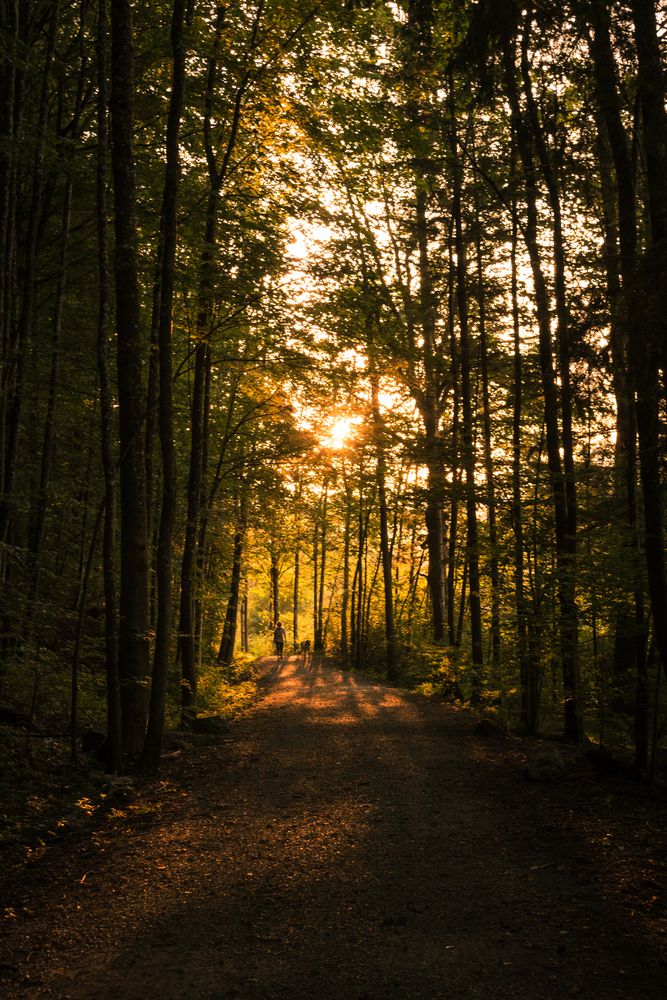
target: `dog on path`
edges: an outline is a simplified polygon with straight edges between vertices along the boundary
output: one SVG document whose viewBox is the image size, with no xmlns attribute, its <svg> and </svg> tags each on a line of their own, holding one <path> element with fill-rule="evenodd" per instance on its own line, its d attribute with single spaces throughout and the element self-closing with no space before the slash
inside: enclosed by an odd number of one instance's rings
<svg viewBox="0 0 667 1000">
<path fill-rule="evenodd" d="M 304 666 L 308 666 L 312 662 L 311 641 L 310 639 L 301 640 L 300 647 L 300 655 Z"/>
</svg>

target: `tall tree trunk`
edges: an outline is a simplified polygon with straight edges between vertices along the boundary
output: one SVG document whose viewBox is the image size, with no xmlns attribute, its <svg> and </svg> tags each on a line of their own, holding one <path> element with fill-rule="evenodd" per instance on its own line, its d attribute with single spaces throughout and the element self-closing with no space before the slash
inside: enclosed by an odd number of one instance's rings
<svg viewBox="0 0 667 1000">
<path fill-rule="evenodd" d="M 523 169 L 527 215 L 524 237 L 532 271 L 537 317 L 541 379 L 545 403 L 545 416 L 548 462 L 553 500 L 556 544 L 561 669 L 563 676 L 564 700 L 564 730 L 566 737 L 576 742 L 582 740 L 583 728 L 579 693 L 576 635 L 577 614 L 565 485 L 560 450 L 560 434 L 558 422 L 558 398 L 554 367 L 548 291 L 543 271 L 538 239 L 537 212 L 538 189 L 530 134 L 523 117 L 515 76 L 514 36 L 506 37 L 503 58 L 506 90 L 511 109 L 512 123 Z"/>
<path fill-rule="evenodd" d="M 647 572 L 655 642 L 667 677 L 667 583 L 663 526 L 663 501 L 661 481 L 660 398 L 659 371 L 667 366 L 667 251 L 667 116 L 665 110 L 665 82 L 653 0 L 633 0 L 632 7 L 638 63 L 638 94 L 641 107 L 643 144 L 645 153 L 651 238 L 651 248 L 643 262 L 633 305 L 639 305 L 638 296 L 643 297 L 642 308 L 630 312 L 630 357 L 635 386 L 640 468 L 644 503 L 645 545 Z"/>
<path fill-rule="evenodd" d="M 103 570 L 105 608 L 105 654 L 107 709 L 106 765 L 110 772 L 119 772 L 121 765 L 121 711 L 118 654 L 118 600 L 115 567 L 116 501 L 116 472 L 113 444 L 113 399 L 109 371 L 110 284 L 107 221 L 107 60 L 107 0 L 98 0 L 97 55 L 98 79 L 98 104 L 97 108 L 98 140 L 96 185 L 99 295 L 97 341 L 97 362 L 100 392 L 101 456 L 104 478 Z"/>
<path fill-rule="evenodd" d="M 518 223 L 516 199 L 512 203 L 511 288 L 513 340 L 513 402 L 512 425 L 512 523 L 514 538 L 515 605 L 517 628 L 517 639 L 521 685 L 521 715 L 527 734 L 534 735 L 538 732 L 541 679 L 539 661 L 530 656 L 528 637 L 528 617 L 524 583 L 524 545 L 523 510 L 521 493 L 522 471 L 522 439 L 523 367 L 520 328 L 517 261 Z"/>
<path fill-rule="evenodd" d="M 578 654 L 578 611 L 576 599 L 577 503 L 574 454 L 570 360 L 570 328 L 567 303 L 565 250 L 558 171 L 547 148 L 532 89 L 529 50 L 532 22 L 532 14 L 530 8 L 526 16 L 521 48 L 521 71 L 529 123 L 547 191 L 553 222 L 554 295 L 557 324 L 557 349 L 560 390 L 561 437 L 565 515 L 564 533 L 559 549 L 559 578 L 561 598 L 561 634 L 566 638 L 561 647 L 561 656 L 565 694 L 565 730 L 569 737 L 579 742 L 583 737 L 583 731 Z"/>
<path fill-rule="evenodd" d="M 313 607 L 313 651 L 317 651 L 318 617 L 318 593 L 319 573 L 318 569 L 319 563 L 319 520 L 316 512 L 316 518 L 313 530 L 312 563 L 312 585 Z"/>
<path fill-rule="evenodd" d="M 279 572 L 278 557 L 275 546 L 275 542 L 272 542 L 270 557 L 270 576 L 271 598 L 273 624 L 279 621 L 281 617 L 280 607 L 279 586 Z"/>
<path fill-rule="evenodd" d="M 115 252 L 118 394 L 121 460 L 120 465 L 121 523 L 120 547 L 121 559 L 119 650 L 121 690 L 123 749 L 130 757 L 138 754 L 143 746 L 148 706 L 148 542 L 147 537 L 144 442 L 142 433 L 144 398 L 142 379 L 142 341 L 138 273 L 135 169 L 133 145 L 133 96 L 134 92 L 132 15 L 130 0 L 111 0 L 112 57 L 111 64 L 112 159 L 114 184 Z"/>
<path fill-rule="evenodd" d="M 444 544 L 443 513 L 446 485 L 441 434 L 441 408 L 436 339 L 437 307 L 429 251 L 428 192 L 429 179 L 424 159 L 423 140 L 416 139 L 424 125 L 420 103 L 415 84 L 429 69 L 432 58 L 432 30 L 433 12 L 431 0 L 408 0 L 404 58 L 407 95 L 406 114 L 413 126 L 414 146 L 412 150 L 415 191 L 415 221 L 418 255 L 417 261 L 419 285 L 417 307 L 418 324 L 422 339 L 423 385 L 420 407 L 425 429 L 425 463 L 428 470 L 427 495 L 425 517 L 429 556 L 428 579 L 434 641 L 439 642 L 445 639 L 445 590 L 443 548 Z"/>
<path fill-rule="evenodd" d="M 645 523 L 659 539 L 658 550 L 650 552 L 646 544 L 646 564 L 651 566 L 655 583 L 651 599 L 654 620 L 664 620 L 664 607 L 660 612 L 660 603 L 664 596 L 664 554 L 661 568 L 662 522 L 656 427 L 658 420 L 657 352 L 649 346 L 651 325 L 644 319 L 644 298 L 636 285 L 637 259 L 637 219 L 632 161 L 621 113 L 617 74 L 611 40 L 608 12 L 602 4 L 588 4 L 589 46 L 594 68 L 599 119 L 605 128 L 598 145 L 607 224 L 606 243 L 614 245 L 609 169 L 606 162 L 607 142 L 614 170 L 617 203 L 620 285 L 614 261 L 609 261 L 607 267 L 612 316 L 611 328 L 615 386 L 618 403 L 619 435 L 618 439 L 619 457 L 625 468 L 625 476 L 618 486 L 621 491 L 625 488 L 629 529 L 634 548 L 639 549 L 639 523 L 636 490 L 636 434 L 639 429 L 642 481 L 645 499 L 647 482 L 649 496 L 657 497 L 657 507 L 648 502 L 652 510 Z M 635 734 L 636 760 L 639 767 L 646 768 L 648 761 L 648 706 L 646 632 L 643 584 L 636 569 L 634 573 L 634 627 L 624 625 L 623 632 L 632 632 L 626 645 L 633 647 L 637 674 Z M 640 73 L 640 94 L 660 84 L 659 66 L 654 65 L 655 41 L 648 44 L 648 62 Z M 642 4 L 642 16 L 637 20 L 651 36 L 656 27 L 649 4 Z M 664 139 L 664 110 L 649 99 L 649 119 L 661 121 Z M 661 125 L 657 124 L 655 135 L 651 132 L 649 145 L 658 140 L 657 158 L 661 155 L 660 133 Z M 661 198 L 659 194 L 655 221 L 661 231 Z M 634 413 L 632 407 L 634 391 L 637 393 Z"/>
<path fill-rule="evenodd" d="M 80 4 L 78 37 L 79 65 L 76 91 L 71 118 L 67 124 L 62 120 L 64 100 L 61 87 L 57 120 L 57 134 L 60 138 L 57 149 L 58 157 L 64 171 L 64 186 L 59 255 L 51 321 L 51 361 L 46 415 L 44 428 L 38 488 L 28 530 L 27 559 L 28 572 L 26 630 L 30 632 L 32 614 L 38 594 L 53 461 L 59 384 L 62 326 L 68 272 L 75 148 L 81 133 L 81 118 L 87 81 L 88 59 L 84 38 L 84 6 Z"/>
<path fill-rule="evenodd" d="M 156 562 L 157 584 L 157 620 L 148 727 L 142 758 L 143 767 L 156 771 L 160 761 L 164 728 L 165 702 L 172 633 L 173 611 L 172 549 L 176 512 L 176 460 L 173 430 L 172 322 L 177 231 L 177 204 L 180 175 L 180 142 L 179 138 L 185 91 L 185 52 L 184 29 L 186 0 L 174 0 L 171 27 L 171 41 L 173 57 L 172 86 L 167 126 L 165 179 L 162 204 L 160 241 L 161 245 L 158 343 L 159 381 L 159 434 L 162 464 L 162 502 Z"/>
<path fill-rule="evenodd" d="M 450 74 L 451 151 L 452 155 L 453 187 L 452 215 L 454 222 L 454 241 L 456 253 L 456 282 L 459 329 L 462 411 L 462 446 L 466 491 L 467 561 L 469 576 L 469 601 L 471 636 L 473 700 L 478 700 L 481 694 L 484 667 L 479 562 L 479 545 L 476 506 L 474 425 L 471 380 L 471 357 L 469 327 L 467 282 L 467 259 L 462 216 L 463 171 L 458 148 L 455 97 L 453 74 Z"/>
<path fill-rule="evenodd" d="M 241 644 L 243 653 L 249 653 L 248 622 L 248 604 L 247 581 L 246 579 L 243 584 L 243 588 L 244 588 L 241 600 Z"/>
<path fill-rule="evenodd" d="M 348 610 L 350 602 L 350 561 L 351 539 L 352 507 L 352 489 L 349 477 L 344 466 L 343 470 L 345 502 L 344 550 L 343 559 L 343 580 L 341 600 L 340 629 L 340 639 L 341 659 L 344 666 L 348 665 L 349 652 L 348 629 Z"/>
<path fill-rule="evenodd" d="M 179 639 L 182 681 L 182 724 L 189 728 L 196 715 L 197 703 L 196 625 L 195 616 L 197 545 L 200 529 L 205 427 L 205 404 L 207 369 L 210 362 L 209 341 L 209 328 L 213 275 L 212 270 L 217 240 L 217 218 L 219 193 L 214 183 L 209 190 L 198 294 L 196 336 L 194 351 L 194 376 L 190 416 L 191 438 L 188 480 L 186 525 L 181 566 L 181 590 L 179 616 Z"/>
<path fill-rule="evenodd" d="M 12 331 L 13 323 L 9 327 L 3 375 L 2 395 L 4 399 L 3 478 L 0 494 L 0 549 L 4 549 L 10 539 L 14 514 L 14 493 L 24 397 L 24 385 L 32 339 L 36 287 L 36 262 L 39 224 L 44 192 L 45 154 L 52 70 L 57 41 L 60 10 L 60 0 L 54 0 L 50 13 L 40 92 L 35 153 L 22 274 L 22 296 L 16 331 Z M 17 24 L 28 19 L 19 4 Z"/>
<path fill-rule="evenodd" d="M 18 125 L 19 113 L 17 107 L 21 73 L 16 55 L 19 37 L 19 10 L 17 0 L 5 0 L 0 6 L 0 30 L 6 40 L 7 55 L 0 63 L 0 351 L 0 481 L 4 497 L 6 437 L 8 422 L 8 400 L 12 359 L 11 344 L 13 333 L 13 289 L 16 283 L 16 249 L 17 183 Z M 7 593 L 5 589 L 7 566 L 5 545 L 0 547 L 0 586 L 3 592 L 0 607 L 0 681 L 4 675 L 9 635 L 13 628 L 13 619 L 5 605 Z M 3 523 L 8 513 L 6 499 L 0 502 L 0 539 L 6 539 L 6 529 Z"/>
<path fill-rule="evenodd" d="M 442 512 L 446 488 L 440 422 L 441 418 L 434 348 L 436 311 L 428 249 L 427 202 L 423 178 L 418 177 L 415 201 L 416 226 L 419 249 L 419 279 L 420 283 L 419 306 L 420 327 L 424 343 L 425 389 L 421 397 L 421 410 L 425 431 L 425 462 L 428 472 L 425 518 L 429 556 L 428 579 L 434 641 L 439 642 L 445 639 L 445 594 L 443 553 L 444 533 Z"/>
<path fill-rule="evenodd" d="M 5 41 L 5 57 L 0 63 L 0 347 L 1 351 L 0 390 L 0 483 L 4 483 L 5 436 L 7 424 L 7 370 L 11 363 L 10 345 L 13 322 L 13 289 L 16 283 L 15 262 L 15 245 L 17 202 L 17 156 L 19 149 L 18 125 L 20 120 L 19 105 L 22 71 L 17 57 L 19 42 L 19 8 L 17 0 L 4 0 L 0 5 L 0 31 Z M 4 576 L 4 568 L 0 560 L 0 581 Z"/>
<path fill-rule="evenodd" d="M 232 567 L 230 582 L 230 592 L 226 610 L 223 632 L 216 663 L 228 666 L 232 663 L 236 641 L 237 625 L 241 586 L 243 547 L 246 527 L 245 494 L 245 484 L 241 482 L 240 489 L 241 495 L 238 502 L 237 521 L 234 537 Z"/>
<path fill-rule="evenodd" d="M 314 638 L 314 652 L 320 652 L 324 651 L 324 587 L 327 551 L 327 521 L 328 499 L 328 483 L 325 483 L 322 505 L 321 522 L 319 534 L 321 540 L 319 574 L 319 580 L 316 586 L 316 626 Z"/>
<path fill-rule="evenodd" d="M 449 645 L 453 647 L 457 645 L 456 614 L 456 578 L 460 490 L 461 482 L 460 459 L 460 365 L 455 320 L 456 310 L 454 250 L 451 228 L 448 237 L 448 329 L 452 387 L 453 395 L 451 433 L 451 490 L 449 526 L 447 546 L 446 601 L 447 625 L 447 636 Z"/>
<path fill-rule="evenodd" d="M 491 410 L 489 379 L 488 344 L 484 279 L 484 271 L 481 238 L 481 222 L 476 193 L 475 198 L 475 239 L 477 274 L 478 315 L 480 344 L 480 371 L 482 382 L 482 405 L 484 461 L 488 518 L 490 580 L 491 588 L 491 634 L 492 662 L 496 671 L 500 668 L 501 654 L 500 602 L 500 582 L 496 502 L 493 459 L 492 453 Z"/>
<path fill-rule="evenodd" d="M 27 558 L 28 567 L 27 606 L 25 628 L 29 632 L 35 602 L 38 596 L 42 554 L 49 498 L 49 491 L 54 453 L 56 411 L 59 383 L 62 321 L 66 287 L 72 200 L 72 163 L 68 167 L 65 185 L 59 267 L 56 285 L 51 326 L 52 334 L 51 359 L 46 417 L 44 427 L 38 489 L 28 535 Z"/>
<path fill-rule="evenodd" d="M 365 512 L 363 486 L 363 468 L 360 462 L 359 475 L 359 492 L 357 516 L 357 554 L 352 589 L 351 628 L 351 642 L 353 650 L 353 662 L 356 669 L 360 668 L 362 660 L 363 642 L 364 564 L 364 553 L 366 536 L 365 529 Z M 367 506 L 370 512 L 370 499 Z"/>
<path fill-rule="evenodd" d="M 300 540 L 297 539 L 294 555 L 294 569 L 293 592 L 293 642 L 295 651 L 297 651 L 299 642 L 299 618 L 300 596 L 299 592 L 300 584 Z"/>
<path fill-rule="evenodd" d="M 398 677 L 398 658 L 394 622 L 392 563 L 389 535 L 386 490 L 386 464 L 384 438 L 384 423 L 380 412 L 378 383 L 376 374 L 372 371 L 371 378 L 372 408 L 376 449 L 376 472 L 380 521 L 380 542 L 383 577 L 385 621 L 386 673 L 388 681 L 395 681 Z"/>
<path fill-rule="evenodd" d="M 636 479 L 637 469 L 636 425 L 631 375 L 629 369 L 627 331 L 624 320 L 623 289 L 615 224 L 614 187 L 608 137 L 601 122 L 598 144 L 598 157 L 601 181 L 608 295 L 610 306 L 610 341 L 613 385 L 616 407 L 615 483 L 615 504 L 619 517 L 627 520 L 627 531 L 621 542 L 623 554 L 621 587 L 623 591 L 616 609 L 614 645 L 614 676 L 621 681 L 633 671 L 636 679 L 635 718 L 635 762 L 640 769 L 647 769 L 649 740 L 649 699 L 647 669 L 647 630 L 643 573 L 640 567 L 637 487 Z"/>
</svg>

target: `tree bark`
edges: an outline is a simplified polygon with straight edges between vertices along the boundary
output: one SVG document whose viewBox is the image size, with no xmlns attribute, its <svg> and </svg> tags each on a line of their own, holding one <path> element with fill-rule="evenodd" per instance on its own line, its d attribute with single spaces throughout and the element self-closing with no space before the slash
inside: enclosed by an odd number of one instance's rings
<svg viewBox="0 0 667 1000">
<path fill-rule="evenodd" d="M 641 290 L 643 263 L 637 256 L 637 215 L 632 162 L 620 106 L 617 74 L 610 34 L 608 10 L 595 1 L 587 6 L 589 48 L 594 68 L 598 117 L 605 127 L 599 145 L 603 200 L 610 201 L 606 148 L 607 142 L 614 170 L 617 206 L 620 284 L 614 257 L 607 262 L 608 290 L 610 298 L 614 383 L 618 400 L 619 450 L 626 472 L 618 487 L 625 490 L 628 522 L 633 545 L 639 548 L 639 526 L 635 479 L 637 431 L 645 514 L 646 557 L 652 613 L 658 640 L 665 618 L 665 579 L 662 501 L 660 486 L 658 425 L 659 421 L 658 349 L 654 341 L 655 327 L 645 305 L 652 300 L 654 289 Z M 664 157 L 664 85 L 659 64 L 655 65 L 655 19 L 651 3 L 634 4 L 639 70 L 639 94 L 646 131 L 647 118 L 652 123 L 647 140 L 652 151 L 650 176 L 660 190 L 665 178 L 655 178 L 655 161 Z M 631 633 L 621 647 L 630 648 L 637 672 L 635 743 L 637 765 L 646 768 L 648 761 L 648 707 L 646 629 L 642 583 L 634 572 L 634 624 L 622 622 L 623 634 Z M 654 197 L 651 223 L 663 234 L 663 192 Z M 608 247 L 616 242 L 611 231 L 613 213 L 610 205 L 606 207 Z M 663 93 L 656 105 L 654 94 L 656 86 Z M 664 644 L 667 640 L 663 633 L 661 657 L 665 664 Z"/>
<path fill-rule="evenodd" d="M 398 656 L 395 633 L 394 620 L 392 562 L 389 535 L 386 490 L 386 463 L 384 441 L 384 423 L 380 412 L 378 383 L 376 373 L 372 371 L 371 378 L 372 408 L 375 440 L 376 444 L 376 472 L 380 521 L 380 545 L 383 576 L 385 624 L 386 664 L 386 676 L 390 682 L 398 679 Z"/>
<path fill-rule="evenodd" d="M 195 643 L 195 572 L 200 515 L 201 485 L 203 472 L 204 394 L 206 377 L 209 303 L 211 281 L 210 270 L 212 249 L 216 239 L 217 192 L 210 190 L 208 202 L 205 241 L 200 281 L 196 338 L 194 353 L 194 376 L 190 415 L 191 441 L 187 493 L 187 515 L 181 567 L 181 582 L 179 631 L 182 683 L 182 721 L 188 728 L 196 715 L 197 695 L 197 677 Z"/>
<path fill-rule="evenodd" d="M 98 0 L 97 54 L 98 68 L 98 104 L 97 111 L 98 139 L 96 184 L 99 298 L 98 306 L 97 361 L 100 394 L 101 456 L 104 478 L 104 517 L 102 551 L 105 610 L 105 663 L 107 706 L 106 766 L 110 772 L 120 771 L 122 755 L 121 712 L 118 652 L 118 599 L 115 564 L 116 506 L 116 469 L 113 444 L 113 397 L 109 372 L 110 294 L 109 256 L 107 222 L 107 35 L 108 28 L 107 0 Z"/>
<path fill-rule="evenodd" d="M 631 305 L 644 307 L 630 311 L 630 356 L 635 386 L 640 468 L 644 503 L 645 544 L 647 572 L 655 641 L 667 677 L 667 583 L 663 527 L 664 519 L 660 464 L 661 454 L 660 427 L 660 369 L 667 359 L 667 290 L 667 116 L 665 110 L 665 86 L 657 28 L 654 0 L 633 0 L 632 6 L 638 65 L 638 94 L 641 107 L 643 144 L 645 152 L 651 237 L 651 247 L 642 263 Z"/>
<path fill-rule="evenodd" d="M 328 497 L 328 483 L 325 483 L 322 503 L 321 520 L 319 534 L 321 541 L 319 563 L 319 580 L 316 580 L 315 589 L 315 602 L 316 606 L 315 617 L 314 652 L 322 652 L 324 648 L 324 587 L 327 551 L 327 519 Z"/>
<path fill-rule="evenodd" d="M 35 304 L 38 231 L 44 193 L 45 153 L 49 108 L 51 76 L 57 41 L 60 10 L 60 0 L 53 0 L 49 22 L 40 91 L 35 153 L 22 273 L 23 277 L 20 309 L 16 324 L 10 319 L 6 333 L 2 390 L 0 394 L 4 402 L 3 417 L 2 489 L 0 493 L 0 549 L 4 550 L 10 540 L 15 509 L 14 495 L 21 424 L 24 401 L 24 384 L 33 333 L 34 311 Z M 28 19 L 14 8 L 18 37 L 21 23 Z M 9 260 L 13 258 L 13 247 L 8 244 Z M 17 116 L 17 101 L 11 116 Z M 13 157 L 10 151 L 10 175 Z M 15 76 L 10 83 L 16 83 Z M 10 214 L 13 206 L 8 207 Z"/>
<path fill-rule="evenodd" d="M 232 566 L 230 582 L 230 592 L 226 610 L 223 632 L 217 658 L 217 664 L 228 666 L 232 663 L 236 639 L 242 572 L 242 557 L 246 526 L 245 495 L 245 484 L 241 483 L 240 489 L 241 493 L 237 515 L 237 523 L 234 536 Z"/>
<path fill-rule="evenodd" d="M 274 625 L 280 620 L 281 616 L 280 609 L 279 586 L 279 574 L 278 557 L 275 546 L 275 541 L 272 540 L 270 556 L 270 578 L 271 594 L 272 616 Z"/>
<path fill-rule="evenodd" d="M 453 74 L 450 74 L 450 120 L 453 179 L 452 215 L 454 222 L 454 242 L 456 253 L 456 281 L 459 330 L 462 412 L 462 448 L 466 490 L 467 560 L 469 579 L 469 601 L 471 637 L 473 701 L 478 700 L 481 694 L 484 667 L 479 562 L 479 547 L 476 505 L 474 424 L 471 382 L 471 360 L 468 306 L 466 246 L 464 237 L 462 200 L 463 188 L 463 172 L 459 154 Z"/>
<path fill-rule="evenodd" d="M 351 540 L 352 508 L 352 489 L 348 474 L 344 466 L 343 471 L 345 503 L 344 547 L 343 562 L 343 582 L 341 600 L 340 629 L 340 640 L 341 658 L 344 667 L 349 665 L 348 661 L 350 647 L 348 635 L 349 631 L 348 624 L 348 610 L 350 602 L 350 562 Z"/>
<path fill-rule="evenodd" d="M 293 593 L 293 638 L 294 650 L 297 651 L 299 640 L 299 611 L 300 563 L 300 542 L 297 538 L 294 555 L 294 570 Z"/>
<path fill-rule="evenodd" d="M 162 205 L 160 233 L 160 278 L 158 344 L 159 390 L 158 411 L 158 425 L 162 465 L 162 501 L 156 563 L 157 585 L 157 623 L 148 726 L 142 757 L 142 766 L 154 772 L 159 766 L 162 747 L 168 669 L 171 647 L 173 612 L 172 548 L 176 513 L 176 459 L 173 429 L 172 321 L 177 233 L 177 205 L 180 176 L 180 130 L 185 90 L 185 48 L 184 29 L 186 0 L 174 0 L 171 25 L 171 41 L 173 58 L 172 85 L 167 125 L 165 178 Z"/>
<path fill-rule="evenodd" d="M 530 656 L 528 611 L 524 585 L 524 571 L 525 557 L 522 498 L 521 493 L 522 469 L 522 439 L 523 367 L 520 331 L 517 261 L 518 224 L 516 199 L 512 203 L 511 289 L 513 341 L 513 399 L 512 422 L 512 524 L 514 536 L 514 554 L 515 602 L 519 664 L 521 683 L 521 718 L 528 735 L 534 735 L 538 732 L 541 688 L 541 676 L 539 660 Z"/>
<path fill-rule="evenodd" d="M 558 421 L 558 398 L 553 358 L 553 350 L 549 310 L 549 295 L 543 271 L 538 237 L 537 212 L 538 188 L 530 133 L 523 116 L 515 76 L 514 38 L 510 33 L 505 40 L 503 59 L 505 84 L 525 182 L 526 216 L 524 239 L 530 262 L 533 279 L 538 330 L 541 380 L 544 397 L 548 464 L 554 506 L 559 612 L 560 651 L 564 693 L 564 734 L 570 740 L 580 742 L 583 735 L 583 722 L 581 712 L 577 652 L 577 614 L 572 557 L 572 543 L 569 528 L 565 481 L 560 454 L 560 433 Z"/>
<path fill-rule="evenodd" d="M 146 514 L 145 458 L 142 429 L 144 414 L 144 394 L 142 380 L 142 337 L 138 277 L 135 165 L 133 145 L 133 99 L 134 91 L 132 14 L 130 0 L 111 0 L 111 33 L 112 37 L 111 82 L 112 160 L 114 186 L 115 252 L 118 394 L 120 442 L 121 558 L 119 656 L 121 687 L 123 750 L 130 756 L 138 755 L 143 745 L 148 709 L 148 548 Z"/>
<path fill-rule="evenodd" d="M 425 389 L 421 397 L 420 407 L 425 430 L 425 462 L 428 471 L 427 494 L 425 517 L 429 557 L 428 578 L 434 641 L 439 642 L 445 639 L 445 597 L 443 549 L 444 533 L 442 511 L 446 486 L 440 423 L 441 418 L 434 353 L 435 325 L 435 305 L 428 251 L 428 237 L 426 213 L 426 195 L 423 178 L 418 176 L 415 200 L 415 213 L 419 255 L 419 307 L 420 327 L 424 343 L 424 373 Z"/>
<path fill-rule="evenodd" d="M 482 411 L 484 462 L 488 519 L 489 560 L 491 592 L 491 642 L 493 667 L 496 671 L 500 668 L 501 658 L 500 595 L 500 580 L 498 538 L 494 467 L 492 451 L 491 404 L 490 398 L 488 352 L 488 342 L 484 280 L 484 270 L 481 237 L 481 222 L 477 200 L 475 195 L 475 243 L 476 251 L 478 314 L 480 345 L 480 371 L 482 383 Z"/>
</svg>

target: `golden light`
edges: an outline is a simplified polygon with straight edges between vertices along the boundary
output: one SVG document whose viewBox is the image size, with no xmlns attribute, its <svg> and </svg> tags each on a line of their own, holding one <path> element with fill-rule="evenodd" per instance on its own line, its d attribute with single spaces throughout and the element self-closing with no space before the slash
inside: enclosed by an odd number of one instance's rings
<svg viewBox="0 0 667 1000">
<path fill-rule="evenodd" d="M 353 434 L 355 426 L 361 422 L 361 417 L 339 417 L 334 422 L 324 442 L 326 447 L 336 450 L 344 448 L 348 443 L 350 438 Z"/>
</svg>

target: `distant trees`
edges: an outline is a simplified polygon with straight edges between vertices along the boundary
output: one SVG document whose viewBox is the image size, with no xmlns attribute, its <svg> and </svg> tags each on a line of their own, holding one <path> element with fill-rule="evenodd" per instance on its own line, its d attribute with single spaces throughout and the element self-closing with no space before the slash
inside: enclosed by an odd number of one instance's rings
<svg viewBox="0 0 667 1000">
<path fill-rule="evenodd" d="M 429 476 L 424 498 L 432 634 L 443 643 L 445 608 L 450 646 L 458 647 L 468 610 L 473 692 L 478 683 L 493 688 L 515 658 L 521 689 L 521 714 L 529 731 L 537 729 L 544 685 L 549 677 L 554 698 L 562 699 L 565 734 L 581 740 L 584 724 L 584 689 L 594 683 L 600 713 L 611 700 L 618 704 L 632 663 L 637 675 L 635 735 L 638 764 L 646 765 L 646 642 L 661 646 L 664 516 L 656 472 L 662 461 L 656 388 L 665 375 L 651 346 L 659 341 L 658 299 L 642 282 L 635 211 L 644 205 L 652 226 L 641 238 L 658 272 L 661 266 L 651 249 L 655 225 L 660 232 L 660 193 L 655 189 L 664 123 L 664 80 L 653 4 L 634 5 L 630 14 L 605 4 L 573 4 L 571 9 L 507 3 L 470 5 L 465 10 L 407 2 L 391 28 L 395 45 L 388 53 L 386 13 L 377 10 L 364 21 L 371 70 L 355 81 L 357 102 L 346 100 L 346 83 L 329 97 L 329 115 L 345 106 L 346 126 L 337 133 L 316 132 L 321 154 L 331 165 L 330 186 L 343 185 L 347 209 L 341 206 L 336 222 L 355 243 L 364 282 L 370 281 L 376 302 L 360 307 L 358 329 L 364 331 L 369 308 L 379 317 L 383 351 L 418 403 L 426 432 Z M 621 108 L 617 79 L 637 80 L 644 126 L 655 123 L 646 143 L 646 167 L 627 161 L 629 108 Z M 599 518 L 600 490 L 613 499 L 619 480 L 613 471 L 620 454 L 624 467 L 625 522 L 614 557 L 615 517 Z M 603 652 L 600 645 L 600 611 L 593 574 L 582 571 L 581 538 L 589 560 L 599 558 L 613 582 L 605 612 Z M 647 575 L 631 553 L 638 537 L 636 477 L 641 471 Z M 501 596 L 501 566 L 514 564 L 514 609 Z M 617 410 L 617 455 L 600 445 L 611 434 L 611 405 Z M 505 392 L 512 399 L 510 438 L 498 411 Z M 575 39 L 583 23 L 593 63 Z M 656 625 L 651 627 L 644 610 L 644 590 L 650 598 Z M 621 568 L 628 552 L 633 567 L 630 588 Z M 636 452 L 631 396 L 635 397 L 639 447 Z M 596 241 L 603 228 L 608 256 L 600 255 Z M 595 493 L 591 492 L 591 461 L 596 462 Z M 458 510 L 465 495 L 465 534 Z M 550 669 L 557 665 L 563 676 L 558 685 Z M 479 481 L 484 466 L 489 495 Z"/>
</svg>

